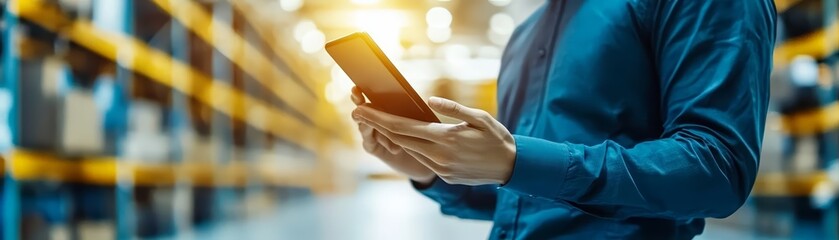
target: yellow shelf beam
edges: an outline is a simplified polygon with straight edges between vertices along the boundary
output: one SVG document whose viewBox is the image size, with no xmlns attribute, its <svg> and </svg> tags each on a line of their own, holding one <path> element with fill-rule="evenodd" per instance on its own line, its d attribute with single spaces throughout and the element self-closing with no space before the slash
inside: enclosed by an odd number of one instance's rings
<svg viewBox="0 0 839 240">
<path fill-rule="evenodd" d="M 295 143 L 308 150 L 315 152 L 318 148 L 318 138 L 323 137 L 323 132 L 311 127 L 302 121 L 275 108 L 263 101 L 249 96 L 220 80 L 212 78 L 179 61 L 173 59 L 166 53 L 155 49 L 126 35 L 99 30 L 87 21 L 70 21 L 54 6 L 44 3 L 40 0 L 19 0 L 10 2 L 10 10 L 15 14 L 49 30 L 59 32 L 78 44 L 125 67 L 167 86 L 191 96 L 234 119 L 241 120 L 258 129 Z M 236 105 L 247 106 L 247 109 L 235 108 Z"/>
<path fill-rule="evenodd" d="M 775 0 L 775 3 L 778 14 L 779 13 L 783 12 L 796 4 L 802 0 Z"/>
<path fill-rule="evenodd" d="M 827 57 L 834 53 L 839 42 L 839 36 L 833 36 L 833 42 L 828 42 L 828 33 L 839 33 L 839 19 L 834 19 L 830 25 L 818 30 L 796 38 L 789 39 L 781 44 L 775 49 L 774 56 L 774 61 L 776 65 L 786 64 L 792 60 L 795 56 L 802 55 L 807 55 L 819 59 Z M 776 7 L 780 13 L 802 0 L 776 0 Z"/>
<path fill-rule="evenodd" d="M 189 163 L 145 163 L 133 161 L 118 160 L 111 157 L 76 159 L 61 158 L 54 155 L 22 150 L 15 150 L 5 159 L 0 156 L 0 162 L 5 161 L 0 167 L 0 173 L 9 174 L 17 180 L 28 181 L 43 180 L 48 181 L 86 183 L 96 185 L 110 186 L 127 177 L 135 186 L 173 186 L 178 180 L 178 174 L 185 174 L 192 185 L 208 187 L 239 187 L 247 185 L 249 176 L 266 186 L 287 186 L 311 188 L 314 181 L 311 170 L 301 169 L 289 169 L 283 170 L 277 167 L 257 164 L 247 165 L 239 161 L 224 165 Z M 801 197 L 810 195 L 814 186 L 821 182 L 830 180 L 825 172 L 819 171 L 810 173 L 786 173 L 776 172 L 759 174 L 752 190 L 752 196 L 765 197 Z M 382 175 L 389 179 L 394 176 Z M 375 176 L 376 180 L 383 176 Z"/>
<path fill-rule="evenodd" d="M 824 172 L 802 173 L 793 174 L 777 172 L 775 173 L 763 173 L 759 174 L 752 191 L 752 196 L 763 197 L 803 197 L 810 196 L 815 185 L 824 181 L 829 181 L 827 174 Z"/>
<path fill-rule="evenodd" d="M 173 186 L 178 180 L 178 174 L 185 174 L 191 185 L 206 187 L 238 187 L 247 186 L 250 176 L 255 176 L 257 181 L 268 186 L 279 186 L 310 187 L 309 170 L 291 171 L 281 171 L 273 167 L 249 166 L 237 161 L 229 164 L 221 165 L 190 163 L 147 163 L 132 161 L 118 160 L 112 157 L 73 159 L 60 158 L 54 155 L 22 150 L 14 150 L 6 161 L 5 167 L 0 169 L 18 180 L 25 181 L 45 180 L 49 181 L 85 183 L 95 185 L 111 186 L 122 180 L 129 180 L 134 186 Z"/>
<path fill-rule="evenodd" d="M 287 74 L 281 71 L 261 52 L 236 33 L 229 24 L 215 18 L 195 2 L 179 0 L 153 0 L 154 3 L 202 39 L 211 45 L 245 72 L 269 89 L 272 93 L 285 102 L 293 109 L 309 117 L 318 128 L 337 133 L 341 132 L 335 125 L 328 122 L 329 119 L 318 118 L 314 111 L 320 101 L 326 101 L 317 86 L 310 84 L 301 84 L 295 81 Z M 310 90 L 315 92 L 315 97 L 306 92 Z"/>
<path fill-rule="evenodd" d="M 803 36 L 788 40 L 776 48 L 774 54 L 774 60 L 776 65 L 785 64 L 792 60 L 795 57 L 799 55 L 807 55 L 819 59 L 829 56 L 832 52 L 829 48 L 827 38 L 828 29 L 820 29 L 820 30 L 807 34 Z M 830 25 L 828 30 L 835 32 L 839 32 L 839 26 L 835 23 Z"/>
<path fill-rule="evenodd" d="M 292 71 L 302 78 L 313 77 L 312 70 L 315 70 L 308 64 L 306 64 L 302 61 L 297 61 L 296 57 L 292 56 L 293 50 L 284 47 L 277 42 L 281 41 L 274 36 L 276 36 L 272 29 L 276 27 L 271 25 L 266 26 L 257 19 L 255 15 L 249 13 L 257 11 L 258 10 L 253 8 L 252 2 L 237 0 L 229 0 L 229 2 L 238 13 L 240 13 L 247 23 L 252 26 L 259 37 L 270 47 L 273 54 L 280 58 Z M 317 83 L 323 83 L 325 79 L 320 80 L 322 81 L 306 82 L 309 87 L 314 89 L 319 98 L 324 98 L 323 86 Z"/>
<path fill-rule="evenodd" d="M 776 65 L 785 64 L 792 60 L 796 55 L 808 55 L 818 59 L 826 57 L 833 53 L 835 50 L 833 47 L 839 44 L 839 38 L 834 37 L 835 43 L 828 43 L 827 32 L 839 32 L 839 21 L 833 21 L 830 25 L 811 33 L 792 39 L 787 40 L 775 49 L 774 60 Z M 777 12 L 780 13 L 802 1 L 800 0 L 775 0 Z"/>
<path fill-rule="evenodd" d="M 323 69 L 313 68 L 311 64 L 306 64 L 302 61 L 295 61 L 295 57 L 293 56 L 294 50 L 283 47 L 274 30 L 278 26 L 261 24 L 254 14 L 248 14 L 257 10 L 254 5 L 259 3 L 236 0 L 229 0 L 230 4 L 234 7 L 235 10 L 242 14 L 246 22 L 253 27 L 255 31 L 269 46 L 274 54 L 287 64 L 291 70 L 303 79 L 312 78 L 317 79 L 308 85 L 314 88 L 316 93 L 321 100 L 318 106 L 319 112 L 312 115 L 317 119 L 335 119 L 339 117 L 335 108 L 335 106 L 326 101 L 323 101 L 325 92 L 326 82 L 325 80 L 330 77 L 328 74 L 323 74 Z M 333 130 L 345 144 L 353 144 L 354 141 L 351 135 L 347 130 L 349 128 L 342 128 Z M 341 127 L 336 124 L 335 127 Z M 321 81 L 316 80 L 321 79 Z"/>
<path fill-rule="evenodd" d="M 805 136 L 823 133 L 839 128 L 839 103 L 835 102 L 831 104 L 818 109 L 789 115 L 783 115 L 780 117 L 781 129 L 786 134 L 797 136 Z"/>
</svg>

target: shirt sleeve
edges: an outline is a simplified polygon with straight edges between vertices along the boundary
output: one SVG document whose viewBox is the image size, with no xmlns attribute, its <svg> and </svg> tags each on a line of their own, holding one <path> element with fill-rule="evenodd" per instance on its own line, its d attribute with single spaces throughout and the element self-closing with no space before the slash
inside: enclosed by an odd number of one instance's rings
<svg viewBox="0 0 839 240">
<path fill-rule="evenodd" d="M 488 220 L 492 220 L 495 212 L 497 197 L 497 185 L 472 186 L 449 184 L 438 178 L 429 186 L 423 187 L 412 181 L 414 188 L 424 195 L 439 203 L 441 211 L 444 214 L 467 219 Z"/>
<path fill-rule="evenodd" d="M 525 136 L 515 136 L 517 154 L 513 173 L 504 188 L 566 203 L 588 213 L 605 218 L 653 217 L 675 219 L 725 217 L 733 213 L 744 203 L 755 181 L 768 101 L 768 82 L 771 69 L 775 30 L 775 6 L 768 0 L 730 1 L 715 0 L 693 1 L 661 0 L 654 8 L 656 12 L 650 21 L 651 50 L 658 72 L 661 104 L 660 108 L 663 131 L 660 138 L 630 146 L 623 146 L 610 140 L 594 145 L 584 145 L 566 142 L 553 142 Z"/>
</svg>

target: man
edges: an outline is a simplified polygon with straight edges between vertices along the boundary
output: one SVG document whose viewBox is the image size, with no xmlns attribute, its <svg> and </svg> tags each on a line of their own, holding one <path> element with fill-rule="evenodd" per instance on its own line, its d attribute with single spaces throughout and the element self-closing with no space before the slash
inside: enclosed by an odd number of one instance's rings
<svg viewBox="0 0 839 240">
<path fill-rule="evenodd" d="M 399 171 L 409 175 L 418 190 L 440 204 L 443 213 L 464 218 L 494 220 L 492 239 L 615 238 L 648 239 L 653 238 L 688 239 L 703 232 L 705 217 L 728 217 L 744 203 L 755 180 L 768 100 L 768 81 L 771 68 L 776 16 L 773 0 L 615 0 L 611 1 L 551 0 L 516 29 L 504 54 L 498 82 L 499 106 L 498 122 L 484 111 L 468 108 L 446 99 L 432 98 L 427 102 L 434 111 L 464 121 L 458 124 L 428 123 L 391 115 L 368 107 L 358 89 L 353 91 L 353 100 L 360 106 L 352 113 L 363 136 L 365 149 Z"/>
</svg>

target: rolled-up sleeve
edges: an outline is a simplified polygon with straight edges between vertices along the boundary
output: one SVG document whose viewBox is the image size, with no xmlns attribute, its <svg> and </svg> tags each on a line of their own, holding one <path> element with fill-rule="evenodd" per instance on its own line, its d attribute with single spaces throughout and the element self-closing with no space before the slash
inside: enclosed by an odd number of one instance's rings
<svg viewBox="0 0 839 240">
<path fill-rule="evenodd" d="M 504 188 L 566 203 L 594 215 L 609 218 L 650 217 L 681 219 L 729 216 L 742 205 L 750 192 L 756 176 L 768 101 L 768 82 L 771 69 L 775 30 L 775 9 L 759 9 L 745 1 L 708 0 L 704 1 L 673 0 L 659 2 L 647 23 L 651 37 L 651 46 L 659 79 L 661 107 L 661 118 L 663 132 L 659 139 L 642 142 L 633 146 L 625 146 L 609 140 L 593 145 L 549 141 L 516 135 L 517 154 L 513 174 Z"/>
</svg>

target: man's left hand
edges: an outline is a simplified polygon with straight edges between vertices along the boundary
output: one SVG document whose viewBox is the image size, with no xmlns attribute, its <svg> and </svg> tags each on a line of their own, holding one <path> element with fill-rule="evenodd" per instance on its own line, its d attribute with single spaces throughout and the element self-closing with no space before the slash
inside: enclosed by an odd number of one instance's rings
<svg viewBox="0 0 839 240">
<path fill-rule="evenodd" d="M 448 183 L 471 185 L 496 184 L 505 184 L 510 177 L 515 161 L 516 149 L 513 136 L 504 126 L 485 111 L 466 107 L 448 99 L 432 97 L 428 102 L 430 108 L 441 114 L 464 121 L 457 124 L 435 123 L 424 122 L 394 115 L 383 112 L 366 105 L 359 106 L 354 112 L 354 117 L 358 118 L 362 124 L 366 124 L 374 128 L 398 145 L 404 148 L 412 150 L 419 160 L 431 169 L 442 179 Z"/>
</svg>

